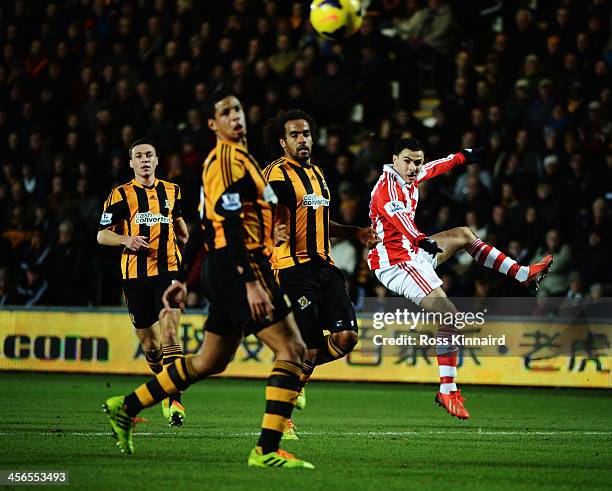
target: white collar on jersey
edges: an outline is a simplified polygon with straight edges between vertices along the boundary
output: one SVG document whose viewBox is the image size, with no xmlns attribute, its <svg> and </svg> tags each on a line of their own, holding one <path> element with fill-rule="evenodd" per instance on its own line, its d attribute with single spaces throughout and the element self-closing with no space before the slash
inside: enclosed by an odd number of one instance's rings
<svg viewBox="0 0 612 491">
<path fill-rule="evenodd" d="M 398 172 L 394 170 L 392 164 L 385 164 L 383 168 L 383 171 L 395 177 L 396 179 L 402 187 L 407 186 L 408 184 L 401 176 Z"/>
</svg>

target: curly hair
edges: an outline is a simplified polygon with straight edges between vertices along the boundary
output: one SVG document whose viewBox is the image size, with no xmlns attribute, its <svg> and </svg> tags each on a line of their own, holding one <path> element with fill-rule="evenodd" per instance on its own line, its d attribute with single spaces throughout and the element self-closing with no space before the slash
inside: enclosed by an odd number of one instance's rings
<svg viewBox="0 0 612 491">
<path fill-rule="evenodd" d="M 276 116 L 268 120 L 263 130 L 264 141 L 269 151 L 271 156 L 276 156 L 283 153 L 283 150 L 279 143 L 279 139 L 285 139 L 286 135 L 285 130 L 285 125 L 288 121 L 297 120 L 305 120 L 308 124 L 314 141 L 317 134 L 317 127 L 313 118 L 302 110 L 296 109 L 292 109 L 284 111 L 282 110 L 277 112 Z"/>
</svg>

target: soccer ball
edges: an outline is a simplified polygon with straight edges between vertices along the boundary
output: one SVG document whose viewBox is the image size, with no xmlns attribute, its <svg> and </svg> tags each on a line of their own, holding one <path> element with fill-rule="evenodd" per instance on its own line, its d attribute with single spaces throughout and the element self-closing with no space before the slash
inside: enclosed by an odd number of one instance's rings
<svg viewBox="0 0 612 491">
<path fill-rule="evenodd" d="M 317 33 L 324 38 L 332 40 L 338 40 L 349 36 L 353 34 L 360 28 L 362 23 L 361 8 L 359 0 L 315 0 L 311 2 L 310 13 L 310 22 Z"/>
</svg>

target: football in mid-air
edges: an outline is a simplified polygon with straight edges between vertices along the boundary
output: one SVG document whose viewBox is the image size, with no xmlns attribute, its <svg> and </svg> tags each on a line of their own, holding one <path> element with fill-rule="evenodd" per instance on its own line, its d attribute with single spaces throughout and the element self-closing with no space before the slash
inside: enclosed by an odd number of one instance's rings
<svg viewBox="0 0 612 491">
<path fill-rule="evenodd" d="M 313 27 L 318 34 L 326 39 L 337 40 L 350 36 L 356 32 L 361 26 L 362 20 L 360 0 L 315 0 L 311 2 L 310 13 L 310 20 Z"/>
</svg>

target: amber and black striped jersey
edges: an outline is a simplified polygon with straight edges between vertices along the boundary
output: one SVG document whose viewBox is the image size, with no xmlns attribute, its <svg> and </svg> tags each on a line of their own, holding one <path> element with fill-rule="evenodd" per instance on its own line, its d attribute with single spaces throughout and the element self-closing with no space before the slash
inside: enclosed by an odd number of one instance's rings
<svg viewBox="0 0 612 491">
<path fill-rule="evenodd" d="M 209 154 L 204 163 L 202 178 L 202 195 L 201 214 L 206 251 L 221 249 L 228 245 L 225 223 L 229 218 L 240 217 L 242 222 L 242 236 L 247 250 L 260 249 L 265 255 L 270 255 L 273 247 L 273 219 L 274 209 L 277 199 L 272 189 L 265 180 L 258 164 L 242 145 L 225 141 L 218 141 L 216 146 Z"/>
<path fill-rule="evenodd" d="M 105 203 L 99 226 L 99 230 L 110 229 L 122 235 L 147 237 L 149 248 L 135 253 L 125 248 L 121 257 L 121 267 L 123 279 L 144 278 L 178 270 L 181 259 L 174 230 L 174 221 L 182 217 L 181 194 L 179 186 L 169 182 L 156 179 L 153 185 L 148 187 L 134 180 L 113 189 Z"/>
<path fill-rule="evenodd" d="M 288 225 L 289 240 L 274 248 L 271 261 L 273 269 L 283 269 L 319 258 L 333 265 L 333 262 L 329 254 L 330 247 L 329 232 L 329 215 L 330 193 L 322 172 L 319 167 L 313 164 L 301 164 L 285 156 L 269 164 L 264 170 L 264 177 L 268 180 L 278 197 L 279 203 L 288 210 L 288 220 L 284 217 L 280 208 L 276 219 Z"/>
</svg>

